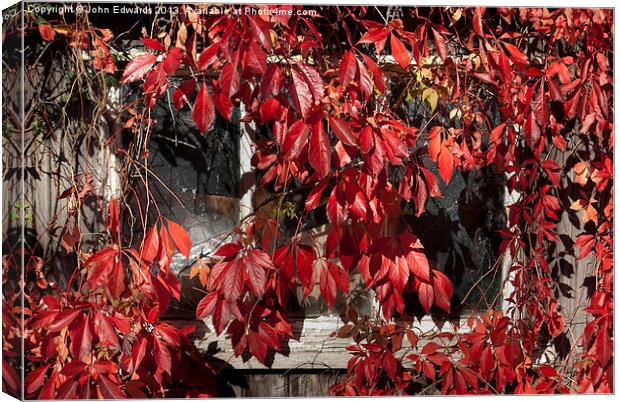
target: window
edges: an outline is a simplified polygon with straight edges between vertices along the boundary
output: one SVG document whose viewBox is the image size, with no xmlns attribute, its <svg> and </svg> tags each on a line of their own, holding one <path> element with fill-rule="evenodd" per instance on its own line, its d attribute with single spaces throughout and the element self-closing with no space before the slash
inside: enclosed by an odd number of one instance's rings
<svg viewBox="0 0 620 402">
<path fill-rule="evenodd" d="M 158 178 L 150 181 L 162 214 L 184 225 L 194 241 L 190 261 L 179 255 L 175 257 L 173 269 L 181 274 L 184 295 L 182 304 L 173 304 L 167 318 L 175 320 L 190 320 L 194 318 L 195 305 L 203 295 L 196 280 L 190 280 L 188 266 L 214 249 L 236 225 L 269 195 L 269 189 L 254 186 L 261 176 L 255 177 L 251 163 L 253 141 L 269 135 L 268 127 L 257 129 L 246 123 L 230 123 L 220 117 L 208 133 L 202 135 L 194 126 L 188 108 L 171 113 L 170 105 L 163 101 L 153 112 L 158 122 L 154 127 L 149 160 L 151 173 Z M 498 253 L 500 239 L 497 232 L 506 222 L 502 179 L 490 167 L 463 173 L 456 171 L 448 186 L 439 181 L 443 197 L 428 198 L 426 212 L 416 217 L 411 204 L 405 207 L 405 221 L 420 238 L 432 263 L 450 277 L 455 289 L 453 318 L 472 311 L 483 311 L 489 304 L 498 304 L 504 267 Z M 340 318 L 347 302 L 359 312 L 371 315 L 376 307 L 372 292 L 367 290 L 359 274 L 352 274 L 348 300 L 339 292 L 335 307 L 328 309 L 321 297 L 317 282 L 312 293 L 304 299 L 300 291 L 287 308 L 297 338 L 289 341 L 287 352 L 275 355 L 272 369 L 305 369 L 344 368 L 349 356 L 345 348 L 351 339 L 330 336 L 344 324 Z M 254 359 L 235 358 L 229 342 L 224 336 L 216 337 L 207 319 L 204 331 L 198 335 L 196 342 L 202 350 L 218 350 L 216 357 L 240 369 L 264 369 L 263 365 Z M 302 229 L 301 238 L 312 238 L 320 244 L 326 240 L 328 225 L 324 207 L 314 211 Z M 441 327 L 443 322 L 422 314 L 413 302 L 409 304 L 410 313 L 421 318 L 419 325 L 424 330 Z M 285 233 L 293 234 L 296 227 L 285 218 L 280 221 Z M 309 190 L 292 197 L 289 202 L 302 204 Z M 422 163 L 434 174 L 439 174 L 427 155 Z M 233 121 L 238 121 L 241 112 L 237 111 Z"/>
</svg>

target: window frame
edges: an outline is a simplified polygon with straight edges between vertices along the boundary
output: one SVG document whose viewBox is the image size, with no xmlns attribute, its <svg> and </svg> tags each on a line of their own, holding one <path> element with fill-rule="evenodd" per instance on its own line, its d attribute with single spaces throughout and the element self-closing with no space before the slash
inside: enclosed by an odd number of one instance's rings
<svg viewBox="0 0 620 402">
<path fill-rule="evenodd" d="M 352 338 L 340 338 L 333 336 L 345 322 L 336 314 L 330 313 L 312 317 L 292 317 L 291 324 L 297 338 L 289 339 L 287 356 L 276 352 L 270 369 L 328 369 L 345 370 L 351 354 L 345 348 L 353 344 Z M 242 356 L 235 357 L 232 346 L 225 333 L 216 336 L 211 320 L 207 318 L 202 321 L 205 325 L 204 330 L 198 334 L 194 342 L 200 350 L 207 350 L 216 341 L 218 349 L 217 357 L 236 369 L 267 369 L 264 365 L 252 358 L 244 362 Z M 252 146 L 256 129 L 253 123 L 241 123 L 240 140 L 240 165 L 241 183 L 244 183 L 243 174 L 255 179 L 255 173 L 250 161 L 253 154 Z M 501 271 L 500 290 L 502 299 L 499 304 L 502 312 L 506 312 L 512 305 L 508 298 L 513 290 L 510 279 L 514 278 L 510 271 L 512 261 L 505 252 L 497 258 L 501 258 Z M 437 333 L 451 329 L 449 321 L 438 322 L 431 314 L 425 314 L 413 327 L 424 333 Z M 240 200 L 240 222 L 253 212 L 253 194 L 256 188 L 255 182 L 250 185 L 245 184 L 240 193 L 242 200 L 247 203 L 244 208 Z M 504 191 L 504 204 L 505 208 L 517 201 L 519 196 L 515 191 L 509 194 L 505 186 Z M 470 315 L 464 315 L 459 318 L 458 333 L 465 333 L 471 331 L 467 324 Z M 304 232 L 311 236 L 323 231 L 325 225 Z M 372 293 L 372 315 L 380 308 Z M 400 353 L 406 353 L 410 346 L 408 340 L 404 339 Z M 244 154 L 249 157 L 244 161 Z M 243 105 L 241 111 L 243 115 Z"/>
</svg>

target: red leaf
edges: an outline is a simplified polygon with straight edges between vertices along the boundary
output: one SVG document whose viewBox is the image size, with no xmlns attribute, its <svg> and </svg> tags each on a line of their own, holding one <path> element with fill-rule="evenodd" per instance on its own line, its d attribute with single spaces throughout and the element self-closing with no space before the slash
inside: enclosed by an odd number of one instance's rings
<svg viewBox="0 0 620 402">
<path fill-rule="evenodd" d="M 527 136 L 529 144 L 533 148 L 540 138 L 540 130 L 535 118 L 532 112 L 530 112 L 525 123 L 524 130 Z"/>
<path fill-rule="evenodd" d="M 220 114 L 224 118 L 229 121 L 232 121 L 233 105 L 229 98 L 226 97 L 218 86 L 214 85 L 213 90 L 214 90 L 213 97 L 214 104 L 217 110 Z"/>
<path fill-rule="evenodd" d="M 270 257 L 267 254 L 260 250 L 250 250 L 247 255 L 247 257 L 244 261 L 249 284 L 255 295 L 260 298 L 264 295 L 266 280 L 266 270 L 271 267 Z"/>
<path fill-rule="evenodd" d="M 149 231 L 146 236 L 143 243 L 142 248 L 141 258 L 145 261 L 151 263 L 158 253 L 160 240 L 158 231 L 156 226 L 153 226 Z"/>
<path fill-rule="evenodd" d="M 597 331 L 596 342 L 596 346 L 600 363 L 603 368 L 609 363 L 613 356 L 613 342 L 610 337 L 608 333 L 608 326 L 601 326 L 599 331 Z"/>
<path fill-rule="evenodd" d="M 474 76 L 478 78 L 480 80 L 488 84 L 493 85 L 498 85 L 497 83 L 492 77 L 489 73 L 482 73 L 474 72 Z"/>
<path fill-rule="evenodd" d="M 526 55 L 520 51 L 517 47 L 511 44 L 506 42 L 502 42 L 506 49 L 510 54 L 513 61 L 524 64 L 528 64 L 528 59 Z"/>
<path fill-rule="evenodd" d="M 134 371 L 137 371 L 146 353 L 147 339 L 143 338 L 138 341 L 134 343 L 132 351 L 132 358 L 134 362 Z"/>
<path fill-rule="evenodd" d="M 77 328 L 70 332 L 71 340 L 71 351 L 74 358 L 84 361 L 92 351 L 92 335 L 90 325 L 90 320 L 87 315 L 83 315 Z"/>
<path fill-rule="evenodd" d="M 236 302 L 243 290 L 243 280 L 244 270 L 240 259 L 235 259 L 227 265 L 222 275 L 222 288 L 223 294 L 226 300 Z"/>
<path fill-rule="evenodd" d="M 481 354 L 479 364 L 481 373 L 484 379 L 488 378 L 488 373 L 493 367 L 495 362 L 494 361 L 492 351 L 490 346 L 485 346 Z"/>
<path fill-rule="evenodd" d="M 441 34 L 434 29 L 432 29 L 432 31 L 436 47 L 436 49 L 441 60 L 445 62 L 448 56 L 447 47 L 446 49 L 446 44 Z"/>
<path fill-rule="evenodd" d="M 26 394 L 30 394 L 36 391 L 40 388 L 45 384 L 45 375 L 47 371 L 51 364 L 46 364 L 37 368 L 32 371 L 25 377 L 24 382 Z"/>
<path fill-rule="evenodd" d="M 446 184 L 448 184 L 451 178 L 453 172 L 454 166 L 454 161 L 452 155 L 446 147 L 442 147 L 441 151 L 438 156 L 438 163 L 440 174 Z"/>
<path fill-rule="evenodd" d="M 312 124 L 312 129 L 310 135 L 309 153 L 308 158 L 310 164 L 315 170 L 320 178 L 322 178 L 328 175 L 330 171 L 331 153 L 331 147 L 327 136 L 324 130 L 322 121 L 319 121 Z"/>
<path fill-rule="evenodd" d="M 189 258 L 192 242 L 187 232 L 179 225 L 171 220 L 167 220 L 169 233 L 177 249 L 184 255 Z"/>
<path fill-rule="evenodd" d="M 385 90 L 385 78 L 382 70 L 371 58 L 366 55 L 362 54 L 363 59 L 366 63 L 366 65 L 372 76 L 376 87 L 382 94 Z"/>
<path fill-rule="evenodd" d="M 359 78 L 358 83 L 364 98 L 368 98 L 372 95 L 374 86 L 372 78 L 368 71 L 362 62 L 358 61 Z"/>
<path fill-rule="evenodd" d="M 348 292 L 349 286 L 349 278 L 347 273 L 339 266 L 329 261 L 320 258 L 317 262 L 319 273 L 319 288 L 328 307 L 332 307 L 335 301 L 337 288 L 344 292 Z"/>
<path fill-rule="evenodd" d="M 148 54 L 139 55 L 128 64 L 125 69 L 123 75 L 121 79 L 121 83 L 128 83 L 133 82 L 140 79 L 150 72 L 152 67 L 155 62 L 157 57 L 155 54 L 147 53 Z"/>
<path fill-rule="evenodd" d="M 195 101 L 192 113 L 192 116 L 198 127 L 201 132 L 207 132 L 214 120 L 215 116 L 214 107 L 207 87 L 205 83 L 203 83 L 199 91 Z"/>
<path fill-rule="evenodd" d="M 236 67 L 233 64 L 229 63 L 222 68 L 219 79 L 219 84 L 221 88 L 224 95 L 230 99 L 239 91 L 240 87 L 240 77 Z"/>
<path fill-rule="evenodd" d="M 405 69 L 408 69 L 410 65 L 410 57 L 403 43 L 396 36 L 393 31 L 390 38 L 391 50 L 392 54 L 399 65 Z"/>
<path fill-rule="evenodd" d="M 425 282 L 430 282 L 430 269 L 427 257 L 425 255 L 422 251 L 422 246 L 419 240 L 416 237 L 416 241 L 411 247 L 412 247 L 406 257 L 408 266 L 410 270 L 416 277 L 418 279 Z"/>
<path fill-rule="evenodd" d="M 308 85 L 299 72 L 295 69 L 291 69 L 291 76 L 292 80 L 290 88 L 291 92 L 291 96 L 299 113 L 301 114 L 304 119 L 306 118 L 310 109 L 312 105 L 312 96 Z"/>
<path fill-rule="evenodd" d="M 109 203 L 108 208 L 108 219 L 107 226 L 112 236 L 114 236 L 118 233 L 119 229 L 120 219 L 120 210 L 117 198 L 112 198 Z"/>
<path fill-rule="evenodd" d="M 198 66 L 201 71 L 205 70 L 211 65 L 217 61 L 218 59 L 217 55 L 220 48 L 220 44 L 212 44 L 203 51 L 200 56 L 198 62 Z"/>
<path fill-rule="evenodd" d="M 339 118 L 335 117 L 329 117 L 329 124 L 337 138 L 341 140 L 345 145 L 354 146 L 356 145 L 356 140 L 350 128 L 350 125 L 343 120 Z"/>
<path fill-rule="evenodd" d="M 344 211 L 343 204 L 339 198 L 339 197 L 335 188 L 331 194 L 327 204 L 327 214 L 329 222 L 336 227 L 342 227 L 346 218 Z"/>
<path fill-rule="evenodd" d="M 310 211 L 314 209 L 319 205 L 321 198 L 322 193 L 327 186 L 327 179 L 319 181 L 314 187 L 309 194 L 306 200 L 305 205 L 305 210 Z"/>
<path fill-rule="evenodd" d="M 305 79 L 315 101 L 320 101 L 324 97 L 325 91 L 324 83 L 322 78 L 316 70 L 310 66 L 304 63 L 299 62 L 297 65 L 302 75 Z"/>
<path fill-rule="evenodd" d="M 270 64 L 261 82 L 261 93 L 264 99 L 273 96 L 277 96 L 280 91 L 282 83 L 282 70 L 276 63 Z"/>
<path fill-rule="evenodd" d="M 181 49 L 175 47 L 170 49 L 168 53 L 164 58 L 161 64 L 161 68 L 164 70 L 167 75 L 174 75 L 178 69 L 180 65 L 181 61 L 183 57 L 183 53 Z"/>
<path fill-rule="evenodd" d="M 248 346 L 250 353 L 254 356 L 262 363 L 264 364 L 267 351 L 266 345 L 255 335 L 249 335 L 247 341 L 248 339 Z"/>
<path fill-rule="evenodd" d="M 236 256 L 242 248 L 239 244 L 235 243 L 228 243 L 223 245 L 213 254 L 220 256 L 230 259 L 232 257 Z"/>
<path fill-rule="evenodd" d="M 41 37 L 46 41 L 50 41 L 54 40 L 56 33 L 54 29 L 48 24 L 41 24 L 37 26 Z"/>
<path fill-rule="evenodd" d="M 200 301 L 197 306 L 196 311 L 196 319 L 203 319 L 212 314 L 216 304 L 217 300 L 217 293 L 213 292 L 208 294 L 202 299 Z"/>
<path fill-rule="evenodd" d="M 249 24 L 254 33 L 254 35 L 265 49 L 265 50 L 269 50 L 272 46 L 271 37 L 270 31 L 268 23 L 263 20 L 258 16 L 248 15 Z"/>
<path fill-rule="evenodd" d="M 433 286 L 424 282 L 421 282 L 418 290 L 418 297 L 421 304 L 425 311 L 428 312 L 433 304 L 434 298 Z"/>
<path fill-rule="evenodd" d="M 543 76 L 544 74 L 542 71 L 537 68 L 533 67 L 531 67 L 526 70 L 526 75 L 530 76 L 528 77 L 533 77 L 535 78 Z"/>
<path fill-rule="evenodd" d="M 162 44 L 158 40 L 150 38 L 144 37 L 141 40 L 145 46 L 146 46 L 153 50 L 158 51 L 163 51 L 165 50 Z"/>
<path fill-rule="evenodd" d="M 108 275 L 108 289 L 111 295 L 118 299 L 125 288 L 125 269 L 122 262 L 120 254 L 117 254 L 114 259 L 112 263 L 111 269 Z"/>
<path fill-rule="evenodd" d="M 291 125 L 286 134 L 282 147 L 283 155 L 286 159 L 291 160 L 297 159 L 308 142 L 308 127 L 301 119 Z"/>
<path fill-rule="evenodd" d="M 101 343 L 105 346 L 112 346 L 118 348 L 120 348 L 118 337 L 110 320 L 103 314 L 96 310 L 94 317 L 94 323 L 95 331 Z"/>
<path fill-rule="evenodd" d="M 154 342 L 154 355 L 157 371 L 161 372 L 165 372 L 171 375 L 171 357 L 170 352 L 167 347 L 158 337 L 154 336 L 153 338 Z"/>
<path fill-rule="evenodd" d="M 69 379 L 73 378 L 78 375 L 82 373 L 88 366 L 87 364 L 78 360 L 73 360 L 64 366 L 61 372 L 61 374 Z"/>
<path fill-rule="evenodd" d="M 359 44 L 368 43 L 372 43 L 376 45 L 377 42 L 385 41 L 391 30 L 384 28 L 372 28 L 365 33 L 360 39 L 357 43 Z M 377 52 L 380 53 L 380 51 L 377 46 Z"/>
<path fill-rule="evenodd" d="M 173 101 L 176 109 L 181 109 L 185 104 L 189 104 L 189 98 L 195 93 L 196 79 L 194 78 L 190 78 L 184 82 L 178 87 L 175 90 L 173 94 Z"/>
<path fill-rule="evenodd" d="M 356 76 L 358 67 L 357 60 L 352 50 L 349 50 L 344 54 L 339 66 L 339 80 L 341 84 L 345 85 L 349 83 L 350 81 L 354 81 Z"/>
<path fill-rule="evenodd" d="M 263 50 L 260 45 L 255 43 L 251 43 L 246 50 L 244 59 L 245 63 L 245 71 L 255 75 L 260 75 L 264 74 L 267 70 L 267 54 Z"/>
<path fill-rule="evenodd" d="M 595 236 L 588 234 L 582 234 L 577 237 L 575 244 L 579 247 L 578 259 L 582 259 L 586 257 L 590 253 L 594 247 L 595 243 Z"/>
<path fill-rule="evenodd" d="M 118 385 L 113 382 L 105 375 L 99 375 L 98 378 L 99 387 L 101 390 L 102 394 L 105 399 L 126 399 L 127 395 L 122 391 Z"/>
<path fill-rule="evenodd" d="M 54 332 L 59 331 L 65 328 L 71 324 L 79 315 L 82 311 L 79 309 L 72 310 L 66 310 L 57 314 L 55 317 L 54 322 L 47 328 L 49 332 Z"/>
<path fill-rule="evenodd" d="M 450 281 L 448 277 L 441 272 L 433 269 L 433 284 L 435 304 L 444 311 L 448 313 L 450 312 L 450 300 L 452 296 L 453 292 L 453 288 Z"/>
</svg>

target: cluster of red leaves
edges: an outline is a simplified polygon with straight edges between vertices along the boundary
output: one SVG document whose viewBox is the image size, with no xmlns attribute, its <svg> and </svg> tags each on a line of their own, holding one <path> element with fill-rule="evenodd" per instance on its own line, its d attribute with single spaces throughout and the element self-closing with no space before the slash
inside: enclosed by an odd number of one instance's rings
<svg viewBox="0 0 620 402">
<path fill-rule="evenodd" d="M 194 332 L 194 327 L 175 328 L 159 319 L 167 309 L 172 298 L 180 299 L 180 285 L 175 275 L 169 270 L 172 254 L 177 251 L 188 256 L 191 242 L 185 230 L 173 221 L 161 218 L 158 225 L 151 228 L 141 243 L 137 246 L 123 247 L 118 243 L 120 227 L 120 209 L 117 199 L 111 199 L 109 206 L 108 222 L 109 244 L 90 256 L 78 253 L 80 264 L 66 285 L 37 283 L 26 295 L 24 346 L 26 350 L 26 366 L 35 368 L 28 370 L 24 384 L 26 397 L 44 399 L 81 399 L 98 398 L 113 399 L 173 396 L 205 396 L 211 394 L 215 386 L 212 370 L 194 348 L 188 336 Z"/>
<path fill-rule="evenodd" d="M 533 38 L 545 37 L 549 39 L 548 49 L 536 56 L 523 40 L 520 46 L 509 43 L 509 39 L 524 39 L 527 35 L 521 32 L 505 32 L 498 38 L 483 24 L 485 10 L 475 9 L 471 11 L 472 30 L 466 41 L 468 51 L 479 53 L 482 59 L 474 65 L 467 63 L 461 66 L 498 95 L 502 118 L 507 122 L 488 130 L 488 147 L 481 147 L 482 132 L 467 132 L 467 119 L 485 121 L 486 117 L 473 107 L 469 108 L 470 117 L 463 113 L 463 128 L 432 127 L 428 133 L 428 155 L 437 163 L 441 177 L 448 181 L 455 166 L 461 169 L 488 163 L 494 164 L 498 170 L 510 174 L 507 190 L 520 196 L 509 208 L 509 228 L 504 234 L 506 239 L 503 246 L 512 258 L 511 279 L 514 290 L 508 300 L 513 304 L 506 312 L 514 319 L 501 318 L 502 326 L 514 341 L 508 342 L 506 335 L 491 337 L 492 349 L 483 345 L 478 325 L 473 332 L 446 338 L 457 340 L 458 350 L 446 346 L 439 360 L 428 362 L 428 353 L 410 356 L 416 363 L 414 371 L 432 381 L 441 381 L 443 393 L 494 392 L 540 393 L 557 392 L 612 392 L 612 358 L 613 268 L 612 235 L 613 186 L 610 180 L 613 170 L 610 154 L 613 149 L 613 126 L 610 108 L 613 85 L 609 63 L 612 46 L 610 41 L 611 15 L 601 10 L 497 10 L 501 17 L 508 24 L 515 20 L 531 24 Z M 569 248 L 579 260 L 595 254 L 595 290 L 586 310 L 592 317 L 576 341 L 583 349 L 572 370 L 566 367 L 575 355 L 555 363 L 560 367 L 536 366 L 532 360 L 536 349 L 544 346 L 545 333 L 554 337 L 563 335 L 566 323 L 557 299 L 556 283 L 552 275 L 553 256 L 560 241 L 558 224 L 563 214 L 571 214 L 570 210 L 579 211 L 585 230 Z M 355 365 L 348 370 L 353 378 L 333 388 L 335 393 L 393 393 L 395 388 L 405 391 L 399 371 L 392 376 L 393 388 L 368 390 Z M 364 41 L 375 42 L 378 49 L 382 47 L 389 29 L 382 27 L 382 33 L 371 29 L 364 37 Z M 579 186 L 577 198 L 569 208 L 560 198 L 572 183 Z M 435 49 L 440 57 L 446 62 L 445 43 L 435 34 Z M 560 153 L 570 154 L 562 165 L 549 157 Z M 462 93 L 457 72 L 451 94 Z M 452 353 L 463 357 L 456 364 L 443 358 Z M 561 44 L 564 56 L 560 56 L 555 47 Z M 431 363 L 438 367 L 441 375 L 437 377 Z M 579 148 L 585 142 L 593 151 Z M 571 55 L 578 43 L 584 46 Z M 575 382 L 567 381 L 569 370 Z M 412 55 L 417 52 L 412 43 Z"/>
<path fill-rule="evenodd" d="M 197 307 L 197 318 L 211 317 L 217 333 L 228 333 L 237 356 L 247 352 L 265 364 L 293 334 L 285 311 L 290 294 L 300 288 L 307 297 L 319 276 L 320 291 L 327 305 L 334 305 L 339 290 L 346 294 L 350 272 L 360 271 L 367 288 L 374 290 L 382 314 L 370 325 L 349 324 L 355 343 L 347 379 L 332 388 L 333 393 L 374 395 L 415 392 L 420 377 L 439 385 L 444 393 L 611 391 L 613 347 L 612 162 L 609 155 L 613 147 L 611 14 L 608 10 L 482 9 L 406 9 L 406 18 L 380 21 L 370 8 L 331 8 L 338 22 L 330 27 L 347 39 L 334 61 L 317 17 L 284 13 L 262 16 L 228 14 L 203 16 L 184 4 L 176 46 L 144 37 L 145 53 L 133 59 L 124 70 L 122 83 L 144 80 L 144 107 L 151 108 L 166 92 L 182 64 L 193 73 L 172 92 L 176 108 L 190 107 L 198 129 L 207 133 L 217 114 L 231 121 L 234 107 L 243 106 L 241 121 L 266 127 L 270 135 L 257 141 L 253 162 L 260 174 L 260 183 L 283 198 L 292 189 L 312 188 L 303 207 L 295 211 L 299 229 L 288 240 L 279 235 L 280 221 L 255 217 L 214 253 L 215 262 L 206 279 L 207 294 Z M 176 223 L 162 219 L 146 235 L 141 247 L 123 247 L 115 241 L 82 262 L 80 290 L 42 298 L 33 305 L 27 338 L 33 348 L 27 393 L 33 397 L 137 394 L 137 389 L 148 389 L 150 395 L 164 395 L 164 383 L 177 379 L 177 364 L 187 356 L 189 330 L 178 330 L 157 321 L 172 297 L 180 298 L 177 281 L 168 269 L 173 251 L 189 253 L 189 238 Z M 428 197 L 441 197 L 437 179 L 420 161 L 426 154 L 437 166 L 441 181 L 449 183 L 456 168 L 463 171 L 493 165 L 498 173 L 508 175 L 507 190 L 519 196 L 510 206 L 503 250 L 512 257 L 510 308 L 504 313 L 490 312 L 424 343 L 406 311 L 405 295 L 412 295 L 427 313 L 433 305 L 449 313 L 453 289 L 447 277 L 429 263 L 422 244 L 401 218 L 406 203 L 413 204 L 416 216 L 424 213 Z M 596 255 L 596 287 L 587 310 L 592 317 L 579 339 L 582 350 L 570 377 L 565 363 L 559 368 L 539 364 L 534 357 L 547 338 L 561 336 L 566 322 L 558 302 L 551 267 L 562 215 L 580 213 L 585 228 L 574 244 L 580 259 Z M 442 102 L 429 102 L 433 115 L 426 115 L 423 127 L 415 127 L 389 97 L 394 70 L 399 78 L 416 77 Z M 324 207 L 330 228 L 323 248 L 301 241 L 297 232 L 310 213 Z M 568 209 L 560 192 L 573 183 L 579 185 L 579 196 Z M 348 29 L 348 19 L 366 30 L 355 34 Z M 413 349 L 400 354 L 405 336 Z M 389 324 L 397 312 L 405 326 Z M 491 110 L 496 110 L 501 124 L 492 123 Z M 565 161 L 553 160 L 560 152 L 569 155 Z M 111 239 L 119 229 L 110 223 Z M 198 40 L 205 50 L 196 55 Z M 388 54 L 397 64 L 384 63 Z"/>
<path fill-rule="evenodd" d="M 348 364 L 349 379 L 332 387 L 332 392 L 337 395 L 388 395 L 414 393 L 422 387 L 434 387 L 446 395 L 514 393 L 539 393 L 568 392 L 569 388 L 560 381 L 561 373 L 548 364 L 534 364 L 522 350 L 519 333 L 511 324 L 510 319 L 497 312 L 469 319 L 465 327 L 433 334 L 433 340 L 419 338 L 413 330 L 392 324 L 385 324 L 370 332 L 357 331 L 352 335 L 358 344 L 347 348 L 355 354 Z M 350 326 L 349 331 L 356 327 Z"/>
<path fill-rule="evenodd" d="M 110 51 L 109 42 L 115 37 L 110 29 L 94 29 L 86 30 L 82 29 L 76 30 L 70 25 L 51 24 L 47 23 L 42 23 L 38 25 L 39 36 L 45 41 L 49 42 L 62 38 L 67 41 L 69 45 L 80 51 L 84 52 L 90 56 L 94 70 L 106 73 L 115 73 L 117 70 L 116 62 Z"/>
</svg>

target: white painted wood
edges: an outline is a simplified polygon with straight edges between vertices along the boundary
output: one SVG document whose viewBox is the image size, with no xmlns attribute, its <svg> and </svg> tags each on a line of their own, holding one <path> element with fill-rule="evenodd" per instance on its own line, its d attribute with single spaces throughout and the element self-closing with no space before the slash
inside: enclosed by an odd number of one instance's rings
<svg viewBox="0 0 620 402">
<path fill-rule="evenodd" d="M 256 127 L 254 122 L 249 123 L 241 123 L 239 150 L 240 170 L 240 192 L 239 215 L 240 222 L 254 212 L 253 203 L 254 192 L 256 187 L 255 182 L 255 172 L 251 162 L 254 151 L 253 147 L 255 136 Z M 242 117 L 246 109 L 241 103 L 240 110 L 240 114 Z"/>
</svg>

